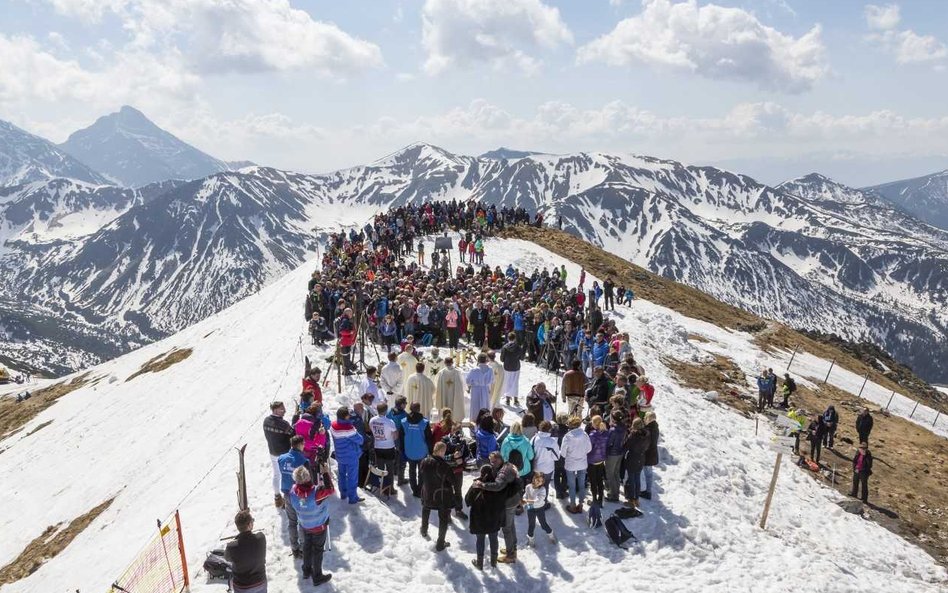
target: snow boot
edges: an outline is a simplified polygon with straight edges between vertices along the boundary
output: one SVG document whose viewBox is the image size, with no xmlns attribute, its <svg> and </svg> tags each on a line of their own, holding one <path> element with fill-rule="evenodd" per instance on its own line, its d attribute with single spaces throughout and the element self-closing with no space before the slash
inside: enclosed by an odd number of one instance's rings
<svg viewBox="0 0 948 593">
<path fill-rule="evenodd" d="M 451 545 L 450 542 L 438 542 L 435 549 L 438 553 L 442 551 Z"/>
<path fill-rule="evenodd" d="M 509 397 L 506 397 L 506 406 L 509 407 L 511 406 L 511 397 L 507 396 Z"/>
<path fill-rule="evenodd" d="M 468 520 L 469 518 L 468 514 L 467 514 L 462 510 L 456 510 L 455 512 L 455 516 L 460 519 L 464 520 Z"/>
<path fill-rule="evenodd" d="M 532 536 L 528 536 L 527 539 L 527 543 L 528 547 L 535 547 L 535 538 Z"/>
<path fill-rule="evenodd" d="M 483 558 L 474 558 L 476 559 L 472 559 L 472 565 L 479 570 L 483 571 Z"/>
<path fill-rule="evenodd" d="M 651 500 L 651 495 L 650 491 L 644 491 L 640 493 L 640 498 L 643 498 L 647 500 Z"/>
<path fill-rule="evenodd" d="M 280 509 L 284 508 L 285 504 L 284 497 L 280 494 L 275 494 L 274 499 L 274 504 L 276 508 Z"/>
<path fill-rule="evenodd" d="M 313 585 L 318 586 L 327 582 L 331 580 L 333 574 L 327 573 L 321 573 L 323 574 L 313 575 Z"/>
<path fill-rule="evenodd" d="M 520 398 L 516 397 L 514 399 L 514 405 L 515 407 L 519 408 L 521 407 L 520 404 L 519 399 Z"/>
<path fill-rule="evenodd" d="M 559 542 L 558 541 L 555 535 L 551 531 L 549 534 L 548 532 L 548 537 L 551 544 L 556 544 Z"/>
<path fill-rule="evenodd" d="M 517 553 L 515 549 L 509 552 L 502 554 L 497 560 L 498 562 L 506 564 L 512 564 L 516 563 L 517 559 Z"/>
</svg>

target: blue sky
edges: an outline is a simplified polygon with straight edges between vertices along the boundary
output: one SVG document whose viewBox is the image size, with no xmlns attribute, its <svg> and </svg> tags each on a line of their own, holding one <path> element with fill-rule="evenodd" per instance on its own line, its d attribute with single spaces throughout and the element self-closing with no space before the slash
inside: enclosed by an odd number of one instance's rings
<svg viewBox="0 0 948 593">
<path fill-rule="evenodd" d="M 0 117 L 59 143 L 72 131 L 127 103 L 139 108 L 160 125 L 213 155 L 314 173 L 369 162 L 414 141 L 427 141 L 458 153 L 475 154 L 500 146 L 559 153 L 581 151 L 635 152 L 700 164 L 719 164 L 774 182 L 815 169 L 857 186 L 948 168 L 948 115 L 943 98 L 948 90 L 948 1 L 872 3 L 843 0 L 621 0 L 345 0 L 0 0 Z"/>
</svg>

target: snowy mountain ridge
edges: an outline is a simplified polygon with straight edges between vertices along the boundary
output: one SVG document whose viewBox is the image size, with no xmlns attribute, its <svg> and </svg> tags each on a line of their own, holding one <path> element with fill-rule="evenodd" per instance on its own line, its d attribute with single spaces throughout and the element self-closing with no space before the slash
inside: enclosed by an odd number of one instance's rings
<svg viewBox="0 0 948 593">
<path fill-rule="evenodd" d="M 103 176 L 68 154 L 49 141 L 29 133 L 8 122 L 0 120 L 0 187 L 19 185 L 55 177 L 66 177 L 92 184 L 105 184 L 109 181 Z"/>
<path fill-rule="evenodd" d="M 55 247 L 27 242 L 8 243 L 0 267 L 14 280 L 0 296 L 35 299 L 40 310 L 107 324 L 115 334 L 137 344 L 167 335 L 259 289 L 316 252 L 318 234 L 357 209 L 365 223 L 377 209 L 429 200 L 473 200 L 545 213 L 548 223 L 562 217 L 565 229 L 654 272 L 688 284 L 729 303 L 798 327 L 832 332 L 854 340 L 867 339 L 883 347 L 933 381 L 948 373 L 938 362 L 948 354 L 948 232 L 924 224 L 875 196 L 814 174 L 770 188 L 744 175 L 644 156 L 597 153 L 528 156 L 511 161 L 460 156 L 427 144 L 415 144 L 372 163 L 323 175 L 306 175 L 257 166 L 176 185 L 164 194 L 148 186 L 139 191 L 158 196 L 131 206 L 96 232 Z"/>
<path fill-rule="evenodd" d="M 892 182 L 872 187 L 867 189 L 881 195 L 891 202 L 906 210 L 925 222 L 943 229 L 948 229 L 948 169 L 936 173 L 916 178 Z"/>
</svg>

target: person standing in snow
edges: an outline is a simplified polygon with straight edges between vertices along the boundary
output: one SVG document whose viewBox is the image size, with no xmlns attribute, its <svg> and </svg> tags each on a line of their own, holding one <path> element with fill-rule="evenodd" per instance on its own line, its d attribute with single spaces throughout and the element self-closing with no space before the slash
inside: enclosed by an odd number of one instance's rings
<svg viewBox="0 0 948 593">
<path fill-rule="evenodd" d="M 397 441 L 398 454 L 396 455 L 397 463 L 396 476 L 397 474 L 397 485 L 403 485 L 409 483 L 405 476 L 405 469 L 407 466 L 407 460 L 400 436 L 401 423 L 408 415 L 407 404 L 407 398 L 403 396 L 398 396 L 395 400 L 394 407 L 387 412 L 387 417 L 392 420 L 399 432 L 399 437 Z"/>
<path fill-rule="evenodd" d="M 398 355 L 396 352 L 388 352 L 388 363 L 381 369 L 379 385 L 381 390 L 386 396 L 381 400 L 386 402 L 402 394 L 402 386 L 403 376 L 401 367 L 397 361 Z"/>
<path fill-rule="evenodd" d="M 534 534 L 537 521 L 548 536 L 551 543 L 555 544 L 557 541 L 552 529 L 546 519 L 546 501 L 547 495 L 544 476 L 539 472 L 535 472 L 530 483 L 526 486 L 522 502 L 528 515 L 527 545 L 531 547 L 535 546 Z"/>
<path fill-rule="evenodd" d="M 606 461 L 609 436 L 607 425 L 603 421 L 601 416 L 597 415 L 590 419 L 588 432 L 591 448 L 587 456 L 588 467 L 587 472 L 592 498 L 592 503 L 602 506 L 605 493 Z"/>
<path fill-rule="evenodd" d="M 254 519 L 249 510 L 241 510 L 236 514 L 234 522 L 239 534 L 227 543 L 224 552 L 224 558 L 230 563 L 232 576 L 230 583 L 231 588 L 234 593 L 267 593 L 266 558 L 266 536 L 261 532 L 253 532 Z"/>
<path fill-rule="evenodd" d="M 501 361 L 503 365 L 504 373 L 503 393 L 506 399 L 507 406 L 511 406 L 511 398 L 513 398 L 514 405 L 519 407 L 519 379 L 522 350 L 516 340 L 516 333 L 510 332 L 507 337 L 507 343 L 501 348 Z"/>
<path fill-rule="evenodd" d="M 360 387 L 360 397 L 365 394 L 371 395 L 372 399 L 368 404 L 375 405 L 385 400 L 385 396 L 380 390 L 378 380 L 376 376 L 378 370 L 373 366 L 367 366 L 365 373 L 365 377 L 362 381 Z"/>
<path fill-rule="evenodd" d="M 505 517 L 505 501 L 502 493 L 491 491 L 472 485 L 465 496 L 465 501 L 470 510 L 469 532 L 476 537 L 476 558 L 472 560 L 472 564 L 479 570 L 483 570 L 487 539 L 490 544 L 490 553 L 489 560 L 491 566 L 496 566 L 499 546 L 498 533 L 504 523 Z M 480 476 L 474 483 L 491 483 L 494 479 L 494 473 L 492 468 L 488 463 L 480 467 Z"/>
<path fill-rule="evenodd" d="M 564 374 L 562 386 L 562 401 L 567 403 L 567 415 L 581 416 L 583 408 L 583 398 L 585 391 L 586 378 L 581 369 L 581 360 L 572 360 L 571 369 Z"/>
<path fill-rule="evenodd" d="M 429 454 L 432 435 L 429 421 L 421 412 L 421 404 L 417 402 L 412 402 L 409 408 L 410 412 L 401 422 L 399 429 L 402 446 L 409 468 L 409 483 L 413 496 L 420 497 L 420 486 L 418 476 L 418 468 L 421 461 Z"/>
<path fill-rule="evenodd" d="M 359 459 L 363 452 L 362 447 L 364 440 L 349 419 L 350 414 L 347 407 L 343 406 L 338 409 L 336 414 L 337 418 L 331 425 L 331 430 L 338 469 L 340 497 L 348 500 L 349 504 L 355 504 L 364 501 L 358 494 L 358 481 Z"/>
<path fill-rule="evenodd" d="M 409 377 L 405 384 L 405 391 L 409 402 L 412 406 L 417 403 L 419 406 L 419 411 L 426 416 L 430 415 L 431 411 L 434 407 L 434 402 L 435 386 L 433 382 L 425 373 L 425 363 L 418 362 L 415 366 L 415 373 Z"/>
<path fill-rule="evenodd" d="M 305 467 L 298 467 L 293 474 L 295 485 L 291 488 L 289 503 L 294 507 L 303 531 L 303 551 L 302 574 L 304 579 L 311 579 L 315 587 L 331 580 L 332 574 L 322 572 L 322 565 L 324 550 L 328 534 L 329 506 L 326 500 L 334 491 L 328 468 L 323 466 L 319 483 L 315 485 L 311 472 Z"/>
<path fill-rule="evenodd" d="M 491 386 L 491 396 L 490 407 L 497 406 L 500 400 L 501 395 L 503 391 L 504 381 L 504 366 L 496 361 L 496 352 L 492 350 L 487 352 L 488 363 L 493 373 L 493 380 Z"/>
<path fill-rule="evenodd" d="M 263 428 L 272 464 L 272 482 L 275 505 L 279 508 L 283 506 L 284 502 L 281 489 L 282 479 L 278 460 L 280 456 L 288 452 L 291 448 L 290 439 L 294 433 L 293 427 L 284 419 L 286 411 L 285 405 L 280 401 L 275 401 L 270 404 L 271 414 L 263 421 Z"/>
<path fill-rule="evenodd" d="M 553 405 L 555 401 L 555 396 L 547 390 L 545 383 L 541 382 L 533 387 L 527 397 L 526 403 L 528 409 L 537 421 L 547 420 L 552 422 L 555 415 Z"/>
<path fill-rule="evenodd" d="M 489 409 L 491 404 L 491 390 L 494 380 L 494 375 L 492 370 L 488 364 L 488 356 L 482 353 L 477 358 L 478 366 L 468 372 L 465 380 L 470 390 L 471 395 L 470 414 L 471 418 L 475 418 L 478 412 L 482 409 Z"/>
<path fill-rule="evenodd" d="M 284 501 L 289 501 L 289 492 L 293 485 L 293 473 L 297 467 L 305 466 L 309 469 L 309 462 L 303 452 L 304 438 L 295 434 L 290 440 L 291 446 L 290 451 L 280 456 L 278 460 L 281 473 L 281 487 Z M 299 537 L 298 520 L 294 507 L 289 504 L 284 504 L 284 509 L 286 513 L 288 522 L 288 534 L 292 552 L 294 557 L 302 557 Z"/>
<path fill-rule="evenodd" d="M 604 296 L 604 310 L 614 310 L 615 300 L 614 302 L 615 292 L 615 285 L 612 278 L 608 278 L 603 282 Z"/>
<path fill-rule="evenodd" d="M 643 469 L 644 485 L 644 491 L 640 492 L 640 497 L 648 500 L 652 499 L 653 467 L 658 465 L 659 461 L 659 457 L 658 444 L 660 436 L 660 432 L 656 415 L 652 410 L 646 413 L 644 420 L 645 427 L 649 434 L 649 444 L 645 454 Z"/>
<path fill-rule="evenodd" d="M 477 446 L 477 456 L 476 461 L 479 466 L 488 463 L 490 454 L 499 450 L 498 442 L 493 430 L 494 426 L 493 418 L 488 414 L 482 417 L 474 434 Z"/>
<path fill-rule="evenodd" d="M 437 511 L 438 517 L 438 538 L 436 544 L 436 551 L 440 552 L 450 545 L 446 540 L 447 529 L 450 522 L 451 509 L 455 506 L 455 500 L 453 470 L 444 457 L 448 446 L 442 442 L 436 442 L 433 447 L 431 454 L 424 458 L 420 465 L 422 510 L 420 532 L 423 538 L 428 539 L 428 528 L 431 510 Z"/>
<path fill-rule="evenodd" d="M 757 378 L 758 392 L 758 412 L 763 412 L 767 404 L 772 387 L 770 374 L 767 369 L 763 369 L 760 376 Z"/>
<path fill-rule="evenodd" d="M 795 392 L 797 388 L 795 381 L 790 377 L 789 373 L 785 373 L 783 383 L 781 388 L 782 392 L 782 401 L 781 406 L 784 410 L 789 408 L 789 399 Z"/>
<path fill-rule="evenodd" d="M 641 474 L 645 460 L 645 453 L 649 447 L 650 437 L 642 418 L 633 418 L 630 431 L 625 441 L 625 456 L 626 476 L 625 489 L 626 505 L 634 509 L 638 509 L 641 490 Z"/>
<path fill-rule="evenodd" d="M 490 464 L 496 473 L 492 481 L 488 482 L 474 481 L 474 487 L 493 492 L 503 493 L 504 501 L 504 523 L 502 529 L 506 547 L 501 550 L 498 561 L 502 563 L 515 563 L 517 559 L 517 538 L 515 521 L 516 511 L 521 502 L 521 492 L 519 470 L 515 465 L 509 462 L 504 462 L 499 452 L 495 452 L 490 455 Z"/>
<path fill-rule="evenodd" d="M 567 511 L 574 514 L 582 513 L 582 507 L 586 492 L 586 476 L 588 465 L 587 457 L 591 449 L 591 443 L 589 437 L 581 427 L 582 421 L 578 416 L 571 416 L 568 421 L 569 432 L 563 437 L 560 449 L 561 456 L 564 460 L 564 468 L 566 472 L 569 500 Z"/>
<path fill-rule="evenodd" d="M 545 491 L 544 505 L 547 501 L 549 493 L 553 486 L 553 477 L 557 461 L 560 459 L 560 448 L 556 438 L 552 436 L 553 424 L 549 421 L 544 420 L 539 423 L 538 432 L 531 441 L 534 452 L 534 469 L 543 475 Z"/>
<path fill-rule="evenodd" d="M 522 478 L 526 476 L 532 475 L 532 461 L 534 457 L 534 452 L 533 448 L 529 442 L 523 435 L 522 423 L 518 422 L 514 422 L 500 449 L 502 457 L 505 462 L 510 462 L 517 466 L 519 471 L 518 475 Z"/>
<path fill-rule="evenodd" d="M 868 503 L 868 479 L 872 474 L 872 455 L 866 442 L 861 442 L 857 451 L 853 459 L 853 482 L 850 497 L 857 497 L 857 488 L 861 485 L 860 497 L 863 503 Z"/>
<path fill-rule="evenodd" d="M 454 365 L 453 358 L 447 356 L 444 360 L 444 366 L 436 377 L 436 405 L 439 409 L 443 407 L 451 409 L 453 417 L 459 423 L 466 417 L 464 405 L 464 380 L 459 370 Z"/>
<path fill-rule="evenodd" d="M 396 357 L 397 362 L 401 369 L 402 373 L 402 390 L 400 394 L 408 396 L 406 389 L 408 380 L 412 375 L 415 370 L 418 359 L 416 358 L 414 346 L 409 344 L 405 346 L 404 351 Z"/>
<path fill-rule="evenodd" d="M 624 412 L 615 408 L 612 413 L 608 436 L 606 452 L 606 493 L 605 500 L 609 502 L 619 502 L 619 493 L 621 470 L 625 452 L 624 447 L 627 430 Z"/>
<path fill-rule="evenodd" d="M 372 434 L 376 467 L 385 471 L 386 475 L 382 478 L 379 493 L 385 495 L 391 495 L 394 491 L 393 485 L 395 481 L 398 468 L 398 461 L 399 453 L 397 446 L 399 435 L 397 428 L 393 420 L 387 416 L 388 404 L 382 403 L 377 406 L 378 414 L 369 421 L 369 428 Z"/>
</svg>

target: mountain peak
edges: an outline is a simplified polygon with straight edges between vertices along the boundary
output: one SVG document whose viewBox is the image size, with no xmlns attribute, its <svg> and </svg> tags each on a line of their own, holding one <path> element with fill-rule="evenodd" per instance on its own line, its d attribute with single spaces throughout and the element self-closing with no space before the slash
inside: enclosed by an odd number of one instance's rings
<svg viewBox="0 0 948 593">
<path fill-rule="evenodd" d="M 171 179 L 199 179 L 211 174 L 229 170 L 228 165 L 188 144 L 155 124 L 144 113 L 133 107 L 125 105 L 116 112 L 98 118 L 91 126 L 75 132 L 60 147 L 81 161 L 98 170 L 122 185 L 137 187 Z"/>
<path fill-rule="evenodd" d="M 10 186 L 57 177 L 67 177 L 99 185 L 107 183 L 105 178 L 45 139 L 34 135 L 9 122 L 0 120 L 0 186 Z"/>
<path fill-rule="evenodd" d="M 498 147 L 500 148 L 485 152 L 478 156 L 478 158 L 482 158 L 498 160 L 514 160 L 536 155 L 543 153 L 541 153 L 530 151 L 523 151 L 511 149 L 504 147 Z"/>
</svg>

